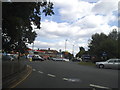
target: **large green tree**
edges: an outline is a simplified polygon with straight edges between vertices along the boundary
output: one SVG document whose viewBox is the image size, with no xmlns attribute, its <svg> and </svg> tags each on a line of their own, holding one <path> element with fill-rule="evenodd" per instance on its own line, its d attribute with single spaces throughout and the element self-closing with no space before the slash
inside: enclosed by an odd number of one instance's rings
<svg viewBox="0 0 120 90">
<path fill-rule="evenodd" d="M 89 49 L 90 47 L 89 51 L 91 55 L 94 55 L 100 58 L 104 56 L 103 54 L 106 53 L 107 58 L 119 58 L 118 51 L 118 46 L 119 38 L 118 40 L 119 32 L 116 31 L 118 30 L 114 30 L 111 32 L 107 35 L 106 35 L 103 33 L 99 34 L 97 33 L 93 35 L 92 36 L 91 42 L 89 44 Z"/>
<path fill-rule="evenodd" d="M 2 2 L 2 47 L 5 51 L 9 51 L 14 50 L 22 52 L 27 48 L 26 44 L 30 44 L 34 41 L 36 36 L 37 36 L 36 32 L 34 31 L 31 25 L 34 24 L 39 30 L 40 28 L 41 13 L 45 13 L 45 16 L 54 14 L 53 9 L 53 3 L 45 1 L 46 0 L 44 0 L 40 2 Z"/>
<path fill-rule="evenodd" d="M 71 54 L 71 53 L 66 51 L 62 51 L 62 54 L 64 58 L 71 59 L 73 58 L 73 54 Z"/>
</svg>

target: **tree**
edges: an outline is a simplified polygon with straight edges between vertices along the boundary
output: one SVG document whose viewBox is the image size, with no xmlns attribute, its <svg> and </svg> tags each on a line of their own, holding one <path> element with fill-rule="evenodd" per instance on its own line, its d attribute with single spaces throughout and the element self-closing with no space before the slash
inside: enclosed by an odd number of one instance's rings
<svg viewBox="0 0 120 90">
<path fill-rule="evenodd" d="M 116 29 L 113 29 L 113 31 L 108 35 L 109 38 L 112 43 L 111 43 L 112 44 L 112 47 L 109 48 L 109 51 L 110 49 L 113 51 L 110 54 L 112 57 L 117 57 L 117 58 L 120 58 L 120 56 L 118 55 L 119 54 L 119 43 L 120 43 L 119 41 L 119 38 L 118 38 L 120 34 L 120 32 L 117 31 Z M 112 48 L 112 49 L 111 48 Z"/>
<path fill-rule="evenodd" d="M 103 33 L 100 34 L 96 33 L 97 34 L 92 35 L 92 39 L 89 45 L 90 50 L 89 50 L 92 55 L 98 55 L 96 56 L 100 57 L 102 52 L 104 52 L 104 49 L 99 46 L 103 46 L 104 47 L 101 43 L 102 41 L 103 43 L 105 39 L 106 40 L 108 37 Z"/>
<path fill-rule="evenodd" d="M 62 54 L 64 58 L 71 59 L 73 58 L 73 54 L 71 54 L 71 53 L 66 51 L 62 51 Z"/>
<path fill-rule="evenodd" d="M 97 33 L 93 35 L 92 34 L 92 39 L 90 43 L 89 44 L 89 49 L 90 47 L 89 51 L 91 55 L 94 55 L 100 58 L 103 57 L 103 54 L 106 53 L 107 58 L 118 58 L 118 42 L 119 38 L 118 40 L 118 34 L 117 30 L 114 29 L 113 31 L 108 34 L 110 35 L 105 35 L 104 33 L 98 34 Z"/>
<path fill-rule="evenodd" d="M 110 33 L 109 33 L 108 37 L 113 40 L 118 40 L 118 33 L 116 29 L 112 29 L 114 30 Z"/>
<path fill-rule="evenodd" d="M 24 48 L 25 49 L 28 47 L 26 46 L 29 42 L 29 44 L 33 43 L 34 40 L 37 35 L 35 31 L 33 31 L 33 29 L 31 25 L 32 25 L 32 23 L 36 26 L 37 26 L 38 29 L 40 29 L 40 27 L 41 13 L 46 13 L 45 14 L 45 16 L 54 14 L 53 9 L 53 3 L 45 1 L 46 0 L 44 0 L 40 2 L 3 2 L 2 5 L 2 30 L 3 28 L 2 33 L 2 46 L 3 46 L 2 48 L 6 51 L 16 50 L 17 51 L 24 52 Z M 42 9 L 42 12 L 41 11 Z"/>
<path fill-rule="evenodd" d="M 84 53 L 85 55 L 85 49 L 83 47 L 79 47 L 80 51 L 76 54 L 76 57 L 82 58 L 81 57 Z"/>
</svg>

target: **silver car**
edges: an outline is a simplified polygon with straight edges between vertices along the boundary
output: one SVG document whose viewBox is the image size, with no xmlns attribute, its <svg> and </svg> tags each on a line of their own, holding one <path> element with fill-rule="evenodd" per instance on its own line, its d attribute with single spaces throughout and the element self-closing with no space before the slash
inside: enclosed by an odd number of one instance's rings
<svg viewBox="0 0 120 90">
<path fill-rule="evenodd" d="M 54 62 L 55 61 L 64 61 L 63 58 L 52 58 Z"/>
<path fill-rule="evenodd" d="M 120 59 L 110 59 L 104 62 L 96 62 L 96 66 L 100 68 L 107 68 L 120 69 Z"/>
</svg>

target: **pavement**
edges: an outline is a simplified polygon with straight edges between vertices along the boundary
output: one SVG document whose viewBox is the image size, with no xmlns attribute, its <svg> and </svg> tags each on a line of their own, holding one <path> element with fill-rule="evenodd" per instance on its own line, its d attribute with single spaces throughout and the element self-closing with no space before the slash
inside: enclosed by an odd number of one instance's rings
<svg viewBox="0 0 120 90">
<path fill-rule="evenodd" d="M 8 78 L 3 79 L 2 87 L 3 89 L 6 88 L 14 88 L 20 83 L 26 79 L 30 74 L 32 71 L 32 67 L 28 65 L 27 65 L 26 69 L 21 72 L 8 77 Z"/>
</svg>

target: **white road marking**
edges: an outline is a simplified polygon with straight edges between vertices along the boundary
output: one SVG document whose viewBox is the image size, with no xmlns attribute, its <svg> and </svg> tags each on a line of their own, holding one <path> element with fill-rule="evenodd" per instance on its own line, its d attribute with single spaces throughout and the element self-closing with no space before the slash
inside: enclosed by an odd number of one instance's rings
<svg viewBox="0 0 120 90">
<path fill-rule="evenodd" d="M 26 66 L 29 67 L 29 65 Z"/>
<path fill-rule="evenodd" d="M 41 71 L 37 71 L 42 74 L 44 73 Z"/>
<path fill-rule="evenodd" d="M 71 82 L 81 82 L 81 80 L 76 78 L 62 78 L 63 80 Z"/>
<path fill-rule="evenodd" d="M 36 71 L 36 69 L 33 69 L 33 71 Z"/>
<path fill-rule="evenodd" d="M 67 80 L 66 81 L 70 79 L 64 78 L 63 79 L 63 80 Z"/>
<path fill-rule="evenodd" d="M 107 87 L 106 87 L 93 84 L 90 84 L 91 87 L 104 89 L 111 89 Z"/>
<path fill-rule="evenodd" d="M 55 77 L 57 76 L 50 74 L 46 74 L 51 77 Z"/>
</svg>

